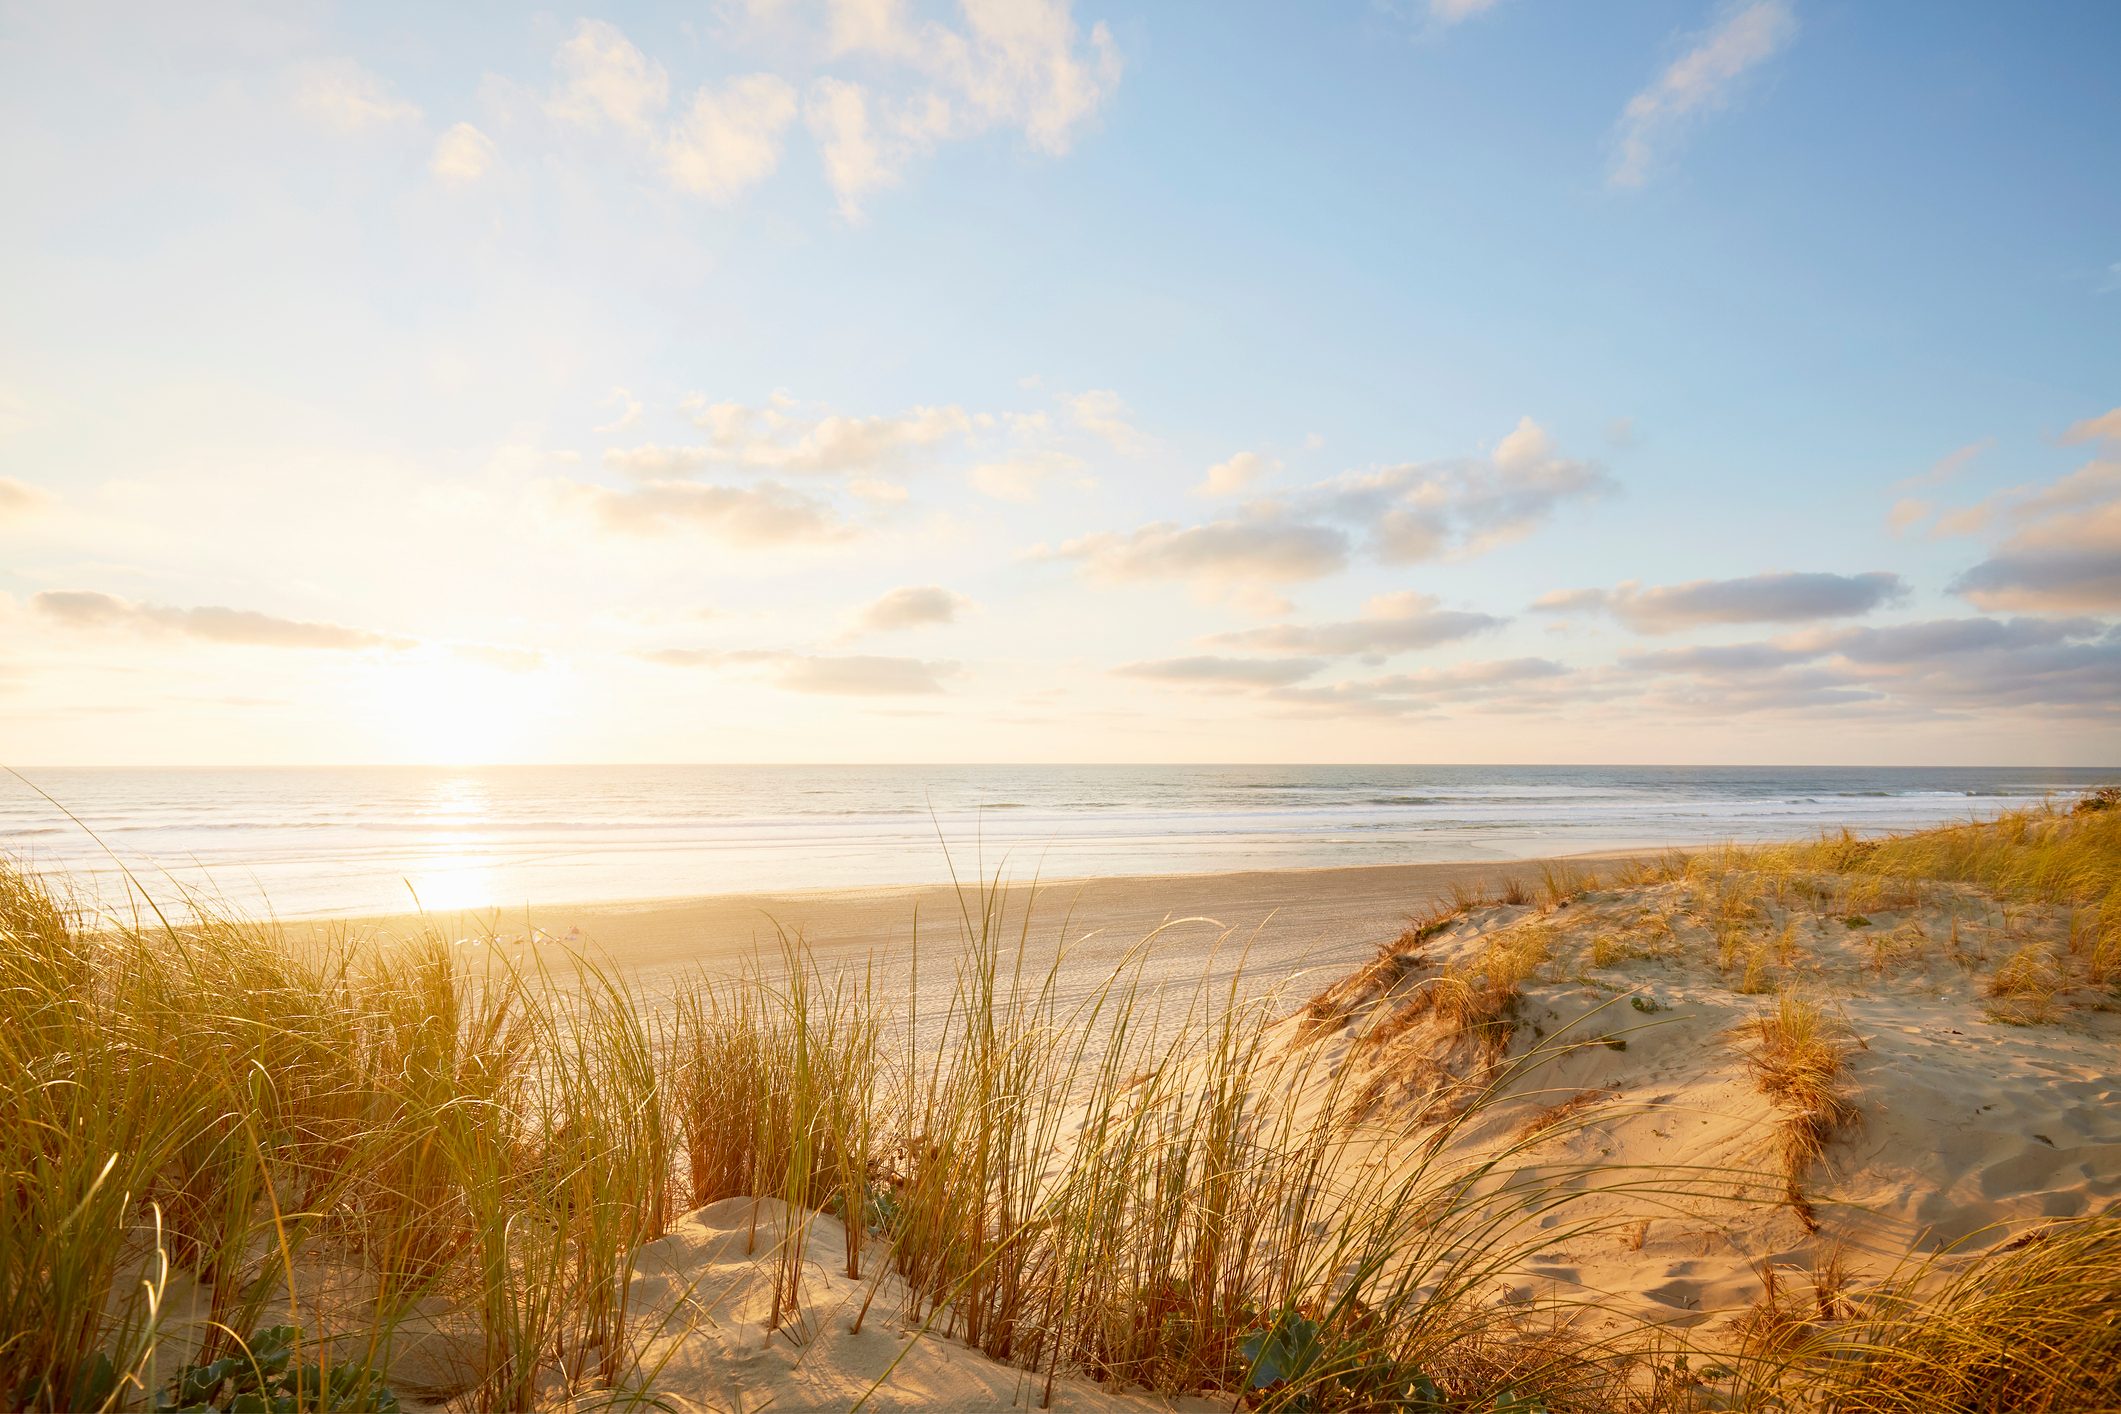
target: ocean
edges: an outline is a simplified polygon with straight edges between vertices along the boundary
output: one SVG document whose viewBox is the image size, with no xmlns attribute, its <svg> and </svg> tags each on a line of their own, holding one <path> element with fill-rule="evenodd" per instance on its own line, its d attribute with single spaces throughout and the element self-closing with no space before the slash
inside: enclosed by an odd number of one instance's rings
<svg viewBox="0 0 2121 1414">
<path fill-rule="evenodd" d="M 1518 858 L 1601 849 L 1795 837 L 1838 826 L 1879 832 L 1970 818 L 2121 780 L 2121 769 L 1459 766 L 689 766 L 445 767 L 27 770 L 24 774 L 58 806 L 18 779 L 0 776 L 0 851 L 19 864 L 66 875 L 86 903 L 126 908 L 132 886 L 167 902 L 190 892 L 282 918 L 673 897 L 712 893 L 931 883 L 976 874 L 1053 878 Z"/>
</svg>

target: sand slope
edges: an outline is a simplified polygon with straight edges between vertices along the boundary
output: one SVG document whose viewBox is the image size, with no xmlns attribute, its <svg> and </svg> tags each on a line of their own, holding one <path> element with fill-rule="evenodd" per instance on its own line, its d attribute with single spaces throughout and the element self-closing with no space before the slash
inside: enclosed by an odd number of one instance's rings
<svg viewBox="0 0 2121 1414">
<path fill-rule="evenodd" d="M 846 1275 L 845 1230 L 837 1220 L 820 1214 L 794 1214 L 778 1200 L 734 1198 L 692 1212 L 638 1254 L 630 1296 L 645 1343 L 641 1359 L 657 1396 L 672 1408 L 737 1411 L 847 1410 L 862 1402 L 871 1410 L 1038 1408 L 1046 1390 L 1042 1378 L 990 1360 L 979 1352 L 931 1333 L 916 1339 L 903 1317 L 904 1289 L 894 1278 L 856 1280 Z M 1177 1404 L 1109 1391 L 1065 1376 L 1054 1382 L 1051 1408 L 1083 1411 L 1130 1411 L 1225 1407 L 1194 1400 Z M 770 1331 L 776 1265 L 785 1253 L 791 1215 L 801 1222 L 801 1297 L 796 1318 Z M 852 1326 L 868 1305 L 858 1333 Z"/>
<path fill-rule="evenodd" d="M 1981 1252 L 2043 1220 L 2094 1213 L 2121 1193 L 2121 1010 L 2103 989 L 2063 989 L 2046 1023 L 2014 1026 L 1996 1018 L 2009 1001 L 1988 995 L 1999 963 L 2027 948 L 2066 948 L 2069 919 L 2057 910 L 2020 909 L 2007 919 L 1971 891 L 1935 889 L 1906 907 L 1851 916 L 1828 907 L 1769 907 L 1721 966 L 1719 938 L 1682 883 L 1589 892 L 1554 910 L 1496 905 L 1472 910 L 1421 941 L 1388 948 L 1377 964 L 1281 1025 L 1290 1050 L 1320 1049 L 1332 1075 L 1351 1067 L 1374 1122 L 1412 1126 L 1384 1143 L 1408 1147 L 1444 1125 L 1482 1082 L 1501 1081 L 1504 1094 L 1450 1131 L 1450 1152 L 1470 1160 L 1500 1154 L 1517 1174 L 1590 1189 L 1579 1168 L 1675 1177 L 1686 1197 L 1601 1194 L 1539 1222 L 1555 1229 L 1595 1219 L 1601 1229 L 1542 1252 L 1517 1294 L 1597 1293 L 1647 1320 L 1688 1326 L 1744 1306 L 1762 1293 L 1761 1263 L 1808 1272 L 1837 1248 L 1858 1277 L 1881 1278 L 1914 1255 Z M 1818 1231 L 1783 1196 L 1778 1134 L 1786 1114 L 1760 1090 L 1747 1029 L 1787 988 L 1837 1019 L 1855 1117 L 1801 1177 Z M 1529 932 L 1549 959 L 1523 984 L 1507 1049 L 1483 1056 L 1424 1008 L 1423 996 Z"/>
</svg>

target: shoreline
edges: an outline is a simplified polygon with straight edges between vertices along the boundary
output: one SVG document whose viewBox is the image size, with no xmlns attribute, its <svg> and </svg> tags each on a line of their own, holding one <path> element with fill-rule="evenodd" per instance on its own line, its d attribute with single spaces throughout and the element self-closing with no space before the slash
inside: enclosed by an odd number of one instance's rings
<svg viewBox="0 0 2121 1414">
<path fill-rule="evenodd" d="M 1310 973 L 1337 974 L 1367 959 L 1414 920 L 1447 901 L 1453 888 L 1498 889 L 1513 881 L 1537 889 L 1543 868 L 1574 868 L 1662 857 L 1666 849 L 1598 851 L 1526 860 L 1346 866 L 1188 874 L 1156 874 L 1006 883 L 1000 888 L 1003 943 L 1043 968 L 1058 964 L 1063 988 L 1086 993 L 1140 952 L 1139 975 L 1144 985 L 1192 991 L 1241 984 L 1240 994 L 1255 997 L 1295 984 Z M 436 933 L 462 948 L 477 948 L 564 975 L 588 962 L 611 969 L 646 996 L 661 995 L 690 973 L 780 972 L 780 929 L 828 972 L 869 964 L 880 988 L 918 983 L 916 998 L 923 1009 L 947 1000 L 966 931 L 957 893 L 948 884 L 766 892 L 282 922 L 291 938 L 350 938 L 371 946 Z M 976 926 L 977 894 L 966 887 Z"/>
</svg>

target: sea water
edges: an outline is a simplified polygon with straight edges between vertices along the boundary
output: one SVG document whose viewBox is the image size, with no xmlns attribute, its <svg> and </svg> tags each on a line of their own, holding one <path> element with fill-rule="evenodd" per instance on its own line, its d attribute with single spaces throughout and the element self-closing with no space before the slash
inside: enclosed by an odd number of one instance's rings
<svg viewBox="0 0 2121 1414">
<path fill-rule="evenodd" d="M 1507 859 L 1592 850 L 1796 837 L 1843 826 L 1870 833 L 1963 820 L 2121 780 L 2121 769 L 1445 766 L 682 766 L 416 767 L 25 771 L 28 782 L 0 776 L 0 854 L 63 875 L 105 908 L 124 904 L 136 888 L 163 900 L 200 891 L 244 910 L 288 917 L 926 883 L 979 874 L 1049 878 Z"/>
</svg>

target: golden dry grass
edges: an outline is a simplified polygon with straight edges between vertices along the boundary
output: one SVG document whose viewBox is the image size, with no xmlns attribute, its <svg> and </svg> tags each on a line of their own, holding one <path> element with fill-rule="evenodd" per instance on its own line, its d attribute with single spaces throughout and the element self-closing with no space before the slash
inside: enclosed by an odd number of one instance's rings
<svg viewBox="0 0 2121 1414">
<path fill-rule="evenodd" d="M 1780 1146 L 1789 1204 L 1809 1229 L 1818 1231 L 1817 1218 L 1803 1190 L 1804 1179 L 1835 1136 L 1855 1122 L 1859 1114 L 1848 1089 L 1843 1063 L 1850 1048 L 1845 1026 L 1827 1017 L 1821 1007 L 1799 995 L 1785 991 L 1771 1009 L 1757 1017 L 1747 1029 L 1751 1045 L 1748 1054 L 1758 1088 L 1782 1111 Z"/>
<path fill-rule="evenodd" d="M 999 889 L 969 890 L 948 1014 L 923 1018 L 889 1003 L 866 974 L 820 972 L 795 938 L 745 976 L 689 979 L 651 1011 L 625 980 L 577 957 L 556 977 L 432 937 L 385 950 L 291 946 L 271 928 L 227 918 L 85 933 L 40 880 L 0 866 L 0 1399 L 23 1408 L 147 1408 L 180 1361 L 226 1351 L 267 1322 L 295 1326 L 303 1350 L 387 1373 L 407 1324 L 439 1308 L 472 1340 L 471 1368 L 448 1394 L 466 1409 L 522 1408 L 560 1397 L 647 1391 L 628 1279 L 633 1255 L 685 1207 L 732 1195 L 771 1197 L 847 1219 L 846 1271 L 905 1294 L 903 1317 L 1051 1380 L 1066 1371 L 1161 1391 L 1238 1395 L 1278 1332 L 1304 1331 L 1317 1358 L 1249 1401 L 1265 1408 L 1388 1408 L 1430 1378 L 1457 1410 L 1531 1390 L 1547 1409 L 1695 1410 L 1708 1387 L 1644 1363 L 1646 1347 L 1574 1334 L 1565 1305 L 1526 1310 L 1492 1300 L 1572 1197 L 1519 1167 L 1518 1149 L 1593 1111 L 1598 1091 L 1541 1110 L 1475 1174 L 1442 1164 L 1429 1119 L 1406 1118 L 1400 1167 L 1347 1166 L 1358 1083 L 1266 1046 L 1268 1012 L 1229 995 L 1196 998 L 1175 1034 L 1158 1033 L 1128 971 L 1086 996 L 1059 987 L 1057 965 L 1029 968 L 1025 920 L 1002 918 Z M 1973 1262 L 1868 1286 L 1823 1261 L 1802 1297 L 1775 1275 L 1727 1405 L 1850 1410 L 2113 1407 L 2121 1238 L 2103 1217 Z M 2066 946 L 2016 941 L 1987 984 L 1992 1007 L 2053 1007 L 2113 970 L 2121 812 L 2046 812 L 1886 841 L 1843 839 L 1667 860 L 1632 886 L 1675 880 L 1700 926 L 1768 986 L 1811 964 L 1799 911 L 1849 910 L 1964 885 L 2070 915 Z M 1443 1125 L 1471 1122 L 1492 1093 L 1524 987 L 1568 972 L 1567 914 L 1517 915 L 1458 965 L 1436 969 L 1421 954 L 1456 913 L 1424 919 L 1302 1014 L 1313 1030 L 1344 1023 L 1394 995 L 1489 1064 L 1463 1080 Z M 1792 1204 L 1808 1215 L 1802 1180 L 1855 1114 L 1843 1026 L 1788 987 L 1743 1037 L 1759 1086 L 1783 1115 L 1779 1144 Z M 1676 915 L 1652 912 L 1583 940 L 1592 966 L 1669 954 Z M 161 1303 L 185 1272 L 197 1277 L 210 1324 L 178 1338 Z M 779 1249 L 774 1323 L 801 1321 L 800 1233 Z M 1958 925 L 1945 940 L 1880 928 L 1883 972 L 1917 961 L 1917 944 L 1960 955 Z M 1555 874 L 1542 891 L 1550 909 L 1583 897 L 1584 879 Z M 360 1279 L 327 1291 L 312 1274 L 328 1268 Z M 1640 1249 L 1646 1224 L 1615 1228 Z"/>
</svg>

